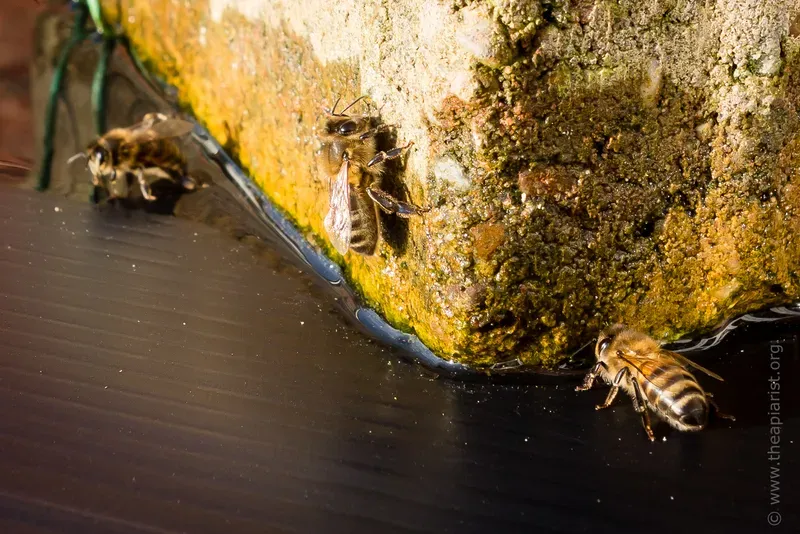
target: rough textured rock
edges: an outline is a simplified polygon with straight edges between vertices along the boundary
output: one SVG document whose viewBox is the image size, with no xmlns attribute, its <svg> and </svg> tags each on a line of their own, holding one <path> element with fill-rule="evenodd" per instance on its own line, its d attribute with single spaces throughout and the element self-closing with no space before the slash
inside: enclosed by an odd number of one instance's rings
<svg viewBox="0 0 800 534">
<path fill-rule="evenodd" d="M 708 329 L 725 318 L 766 305 L 800 298 L 800 38 L 800 4 L 791 0 L 722 0 L 713 3 L 687 0 L 425 2 L 421 0 L 337 2 L 110 0 L 104 3 L 109 20 L 119 23 L 154 70 L 177 87 L 179 96 L 222 142 L 226 143 L 272 199 L 294 218 L 310 239 L 332 253 L 322 225 L 328 188 L 313 159 L 321 105 L 367 93 L 380 108 L 384 121 L 397 126 L 397 141 L 416 143 L 399 175 L 412 201 L 434 207 L 426 217 L 404 225 L 385 219 L 386 240 L 375 258 L 337 257 L 368 301 L 397 326 L 414 331 L 439 355 L 478 365 L 519 357 L 524 363 L 551 363 L 586 341 L 608 322 L 621 320 L 665 339 Z"/>
</svg>

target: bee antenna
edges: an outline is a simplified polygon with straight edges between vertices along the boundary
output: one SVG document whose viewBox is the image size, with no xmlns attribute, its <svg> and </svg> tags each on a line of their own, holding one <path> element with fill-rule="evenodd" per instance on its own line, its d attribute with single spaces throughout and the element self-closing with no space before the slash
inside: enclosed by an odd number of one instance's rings
<svg viewBox="0 0 800 534">
<path fill-rule="evenodd" d="M 339 115 L 344 115 L 345 112 L 352 107 L 357 103 L 367 97 L 367 95 L 363 95 L 361 96 L 355 100 L 343 110 L 342 111 Z"/>
<path fill-rule="evenodd" d="M 76 160 L 81 157 L 86 158 L 88 159 L 87 154 L 84 152 L 79 152 L 67 160 L 67 165 L 71 164 Z"/>
<path fill-rule="evenodd" d="M 341 99 L 341 97 L 338 97 L 335 102 L 333 106 L 330 110 L 325 110 L 327 111 L 332 115 L 336 115 L 335 110 L 338 104 Z"/>
</svg>

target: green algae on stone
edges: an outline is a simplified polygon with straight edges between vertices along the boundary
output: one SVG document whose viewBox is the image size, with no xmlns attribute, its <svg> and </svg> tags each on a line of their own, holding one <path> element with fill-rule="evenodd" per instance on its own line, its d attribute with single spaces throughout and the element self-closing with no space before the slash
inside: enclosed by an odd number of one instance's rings
<svg viewBox="0 0 800 534">
<path fill-rule="evenodd" d="M 762 3 L 628 1 L 427 3 L 420 0 L 350 2 L 334 5 L 317 0 L 292 5 L 254 0 L 196 2 L 124 0 L 104 3 L 109 19 L 118 20 L 152 67 L 177 88 L 180 100 L 231 150 L 268 196 L 319 246 L 338 261 L 364 298 L 393 324 L 414 333 L 440 356 L 480 367 L 518 357 L 523 363 L 553 365 L 613 321 L 622 321 L 663 339 L 707 331 L 733 315 L 800 298 L 800 177 L 800 84 L 797 23 L 800 6 L 787 0 Z M 413 201 L 434 208 L 423 218 L 402 224 L 385 217 L 385 241 L 375 257 L 338 256 L 329 245 L 321 221 L 327 209 L 327 181 L 313 161 L 321 105 L 368 93 L 397 130 L 398 141 L 415 143 L 398 178 Z"/>
</svg>

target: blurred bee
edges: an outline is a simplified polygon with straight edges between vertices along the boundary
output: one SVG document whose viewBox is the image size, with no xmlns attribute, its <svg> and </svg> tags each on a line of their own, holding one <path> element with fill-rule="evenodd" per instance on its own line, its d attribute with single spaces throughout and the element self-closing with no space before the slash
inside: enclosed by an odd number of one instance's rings
<svg viewBox="0 0 800 534">
<path fill-rule="evenodd" d="M 612 386 L 604 403 L 596 406 L 597 410 L 604 409 L 611 405 L 621 387 L 631 396 L 635 410 L 641 415 L 644 428 L 650 440 L 655 440 L 650 421 L 649 410 L 653 411 L 673 427 L 681 431 L 698 431 L 706 427 L 709 414 L 709 407 L 713 407 L 717 417 L 735 420 L 733 416 L 720 413 L 710 394 L 705 392 L 688 369 L 693 367 L 722 382 L 721 377 L 677 353 L 663 349 L 655 340 L 624 325 L 617 324 L 600 333 L 595 350 L 597 362 L 576 391 L 589 390 L 598 376 Z"/>
<path fill-rule="evenodd" d="M 68 165 L 81 156 L 87 159 L 87 166 L 92 175 L 92 184 L 106 191 L 109 199 L 127 199 L 132 192 L 135 179 L 143 198 L 148 201 L 157 200 L 150 187 L 153 182 L 166 179 L 172 182 L 181 189 L 189 191 L 196 189 L 196 182 L 188 175 L 186 159 L 174 138 L 188 134 L 194 128 L 192 123 L 176 118 L 172 118 L 160 113 L 147 113 L 141 122 L 131 127 L 113 129 L 91 143 L 84 152 L 79 153 L 68 160 Z"/>
<path fill-rule="evenodd" d="M 379 222 L 377 209 L 406 218 L 426 212 L 428 209 L 398 200 L 379 188 L 385 161 L 398 157 L 414 143 L 384 151 L 377 151 L 375 136 L 386 129 L 386 125 L 378 124 L 377 118 L 367 115 L 350 116 L 345 114 L 362 96 L 339 113 L 335 111 L 338 100 L 332 109 L 325 109 L 327 118 L 321 138 L 322 142 L 321 153 L 322 166 L 330 181 L 329 210 L 324 220 L 324 225 L 332 243 L 340 254 L 345 255 L 349 249 L 363 255 L 373 255 L 379 239 Z"/>
</svg>

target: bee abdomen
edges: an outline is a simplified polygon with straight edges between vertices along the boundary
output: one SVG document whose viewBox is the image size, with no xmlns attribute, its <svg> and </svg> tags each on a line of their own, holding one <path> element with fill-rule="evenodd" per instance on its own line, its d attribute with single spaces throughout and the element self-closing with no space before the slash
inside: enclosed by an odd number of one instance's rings
<svg viewBox="0 0 800 534">
<path fill-rule="evenodd" d="M 361 192 L 353 188 L 351 191 L 351 229 L 350 248 L 359 254 L 368 255 L 372 255 L 376 249 L 378 238 L 377 216 L 374 205 L 365 192 Z"/>
<path fill-rule="evenodd" d="M 365 255 L 372 255 L 374 252 L 376 247 L 377 241 L 367 238 L 356 240 L 355 235 L 351 239 L 351 249 L 360 254 Z"/>
<path fill-rule="evenodd" d="M 685 430 L 698 429 L 704 427 L 707 421 L 708 405 L 705 394 L 693 376 L 686 370 L 678 366 L 659 366 L 649 375 L 643 385 L 644 393 L 649 403 L 667 418 L 671 424 Z"/>
<path fill-rule="evenodd" d="M 688 428 L 701 428 L 706 425 L 708 417 L 708 404 L 704 397 L 693 396 L 684 403 L 681 407 L 682 414 L 680 416 L 680 420 L 683 425 Z"/>
<path fill-rule="evenodd" d="M 168 140 L 156 140 L 144 144 L 140 146 L 141 154 L 139 158 L 139 163 L 145 167 L 158 167 L 162 169 L 166 172 L 176 177 L 182 177 L 186 172 L 186 161 L 179 147 L 174 143 Z"/>
</svg>

